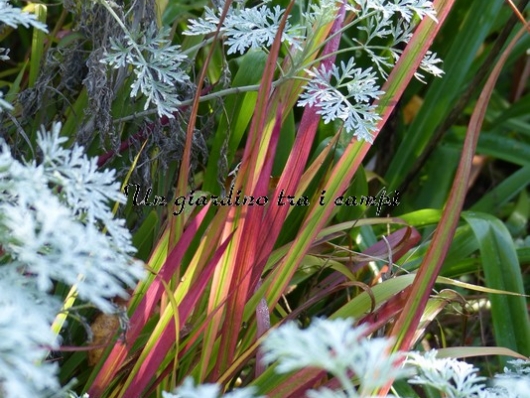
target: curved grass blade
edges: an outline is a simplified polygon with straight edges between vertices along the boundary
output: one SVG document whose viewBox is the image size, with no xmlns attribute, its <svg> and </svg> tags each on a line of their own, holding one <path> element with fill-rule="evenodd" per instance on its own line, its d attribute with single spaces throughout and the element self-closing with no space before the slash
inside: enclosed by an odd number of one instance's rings
<svg viewBox="0 0 530 398">
<path fill-rule="evenodd" d="M 482 266 L 488 288 L 511 292 L 519 296 L 514 296 L 494 294 L 489 295 L 495 338 L 497 345 L 509 348 L 525 355 L 530 355 L 530 321 L 526 301 L 524 297 L 524 290 L 522 273 L 513 241 L 507 228 L 500 220 L 488 214 L 483 213 L 465 212 L 462 215 L 472 228 L 478 242 L 482 259 Z"/>
<path fill-rule="evenodd" d="M 501 56 L 489 78 L 474 111 L 469 124 L 461 159 L 448 202 L 444 210 L 442 218 L 436 230 L 435 234 L 418 272 L 417 278 L 411 288 L 409 298 L 400 316 L 394 326 L 391 335 L 397 339 L 393 350 L 409 350 L 413 343 L 414 332 L 418 325 L 423 311 L 447 253 L 455 232 L 463 206 L 471 170 L 472 162 L 484 116 L 486 112 L 487 106 L 497 80 L 509 54 L 521 36 L 526 32 L 522 28 L 510 43 Z M 379 392 L 388 393 L 389 386 Z"/>
</svg>

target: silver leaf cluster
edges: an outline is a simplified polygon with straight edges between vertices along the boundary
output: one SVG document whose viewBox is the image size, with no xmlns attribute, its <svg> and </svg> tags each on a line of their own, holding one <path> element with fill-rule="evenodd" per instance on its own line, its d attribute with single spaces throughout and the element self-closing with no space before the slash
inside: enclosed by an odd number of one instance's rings
<svg viewBox="0 0 530 398">
<path fill-rule="evenodd" d="M 346 131 L 355 131 L 356 136 L 371 143 L 373 139 L 372 135 L 376 130 L 376 125 L 380 118 L 371 102 L 383 94 L 377 83 L 377 75 L 371 68 L 365 69 L 355 67 L 354 61 L 351 57 L 347 64 L 341 62 L 340 68 L 333 64 L 330 69 L 326 69 L 324 65 L 307 71 L 308 75 L 312 78 L 307 85 L 298 102 L 298 106 L 314 106 L 318 108 L 317 113 L 322 115 L 325 123 L 338 119 L 343 120 Z"/>
<path fill-rule="evenodd" d="M 481 383 L 487 379 L 477 375 L 478 369 L 468 363 L 451 358 L 437 358 L 437 350 L 431 350 L 423 355 L 416 353 L 410 353 L 406 363 L 417 370 L 418 374 L 409 380 L 409 383 L 432 387 L 445 394 L 446 396 L 456 398 L 465 398 L 478 397 L 485 389 L 485 384 Z"/>
<path fill-rule="evenodd" d="M 264 5 L 247 8 L 241 7 L 231 7 L 228 12 L 220 28 L 220 32 L 225 41 L 228 46 L 228 54 L 238 53 L 243 54 L 249 49 L 253 49 L 271 46 L 277 33 L 284 10 L 277 6 L 270 8 Z M 188 28 L 182 33 L 186 35 L 206 35 L 215 33 L 220 22 L 220 16 L 223 10 L 223 4 L 214 9 L 205 6 L 205 13 L 204 17 L 190 20 Z M 287 22 L 286 26 L 282 34 L 282 41 L 295 46 L 301 37 L 295 32 L 298 31 Z"/>
<path fill-rule="evenodd" d="M 399 48 L 399 44 L 406 44 L 410 39 L 415 26 L 414 15 L 421 19 L 428 17 L 436 21 L 435 12 L 431 1 L 421 0 L 354 0 L 355 5 L 348 5 L 346 9 L 357 14 L 356 23 L 360 31 L 364 32 L 365 36 L 363 40 L 353 37 L 352 40 L 360 46 L 355 49 L 364 51 L 370 58 L 383 78 L 388 76 L 388 69 L 395 65 L 402 53 Z M 428 53 L 424 59 L 420 68 L 437 76 L 443 72 L 435 66 L 441 61 L 432 53 Z M 388 40 L 388 44 L 381 45 L 381 39 Z M 421 78 L 421 74 L 416 76 Z"/>
<path fill-rule="evenodd" d="M 47 32 L 47 26 L 36 19 L 35 15 L 24 12 L 20 9 L 12 6 L 7 0 L 0 0 L 0 30 L 5 25 L 16 28 L 20 25 L 27 27 L 31 26 L 42 31 Z M 6 110 L 12 110 L 13 108 L 11 104 L 3 99 L 3 94 L 0 90 L 0 113 Z M 9 49 L 0 48 L 0 61 L 4 61 L 9 59 L 8 55 Z"/>
<path fill-rule="evenodd" d="M 510 398 L 522 398 L 526 396 L 530 390 L 530 360 L 517 359 L 508 362 L 510 367 L 504 367 L 504 373 L 495 375 L 493 382 L 494 387 L 489 390 L 496 392 L 500 396 Z"/>
<path fill-rule="evenodd" d="M 217 384 L 207 384 L 195 385 L 192 377 L 188 376 L 183 382 L 181 386 L 177 387 L 173 392 L 162 392 L 162 398 L 218 398 L 221 393 L 221 387 Z M 222 395 L 225 398 L 264 398 L 264 397 L 255 395 L 255 388 L 251 387 L 237 389 L 229 393 Z"/>
<path fill-rule="evenodd" d="M 394 342 L 386 338 L 366 338 L 366 326 L 353 326 L 353 319 L 338 319 L 332 320 L 314 319 L 308 328 L 300 329 L 295 322 L 288 322 L 270 332 L 261 345 L 264 355 L 263 360 L 267 363 L 276 363 L 275 372 L 286 373 L 306 368 L 315 368 L 325 370 L 337 378 L 341 382 L 342 390 L 334 390 L 324 387 L 317 390 L 310 390 L 305 393 L 307 398 L 347 398 L 370 397 L 373 391 L 396 379 L 408 378 L 411 384 L 433 387 L 447 397 L 454 398 L 524 398 L 530 390 L 530 361 L 516 360 L 510 362 L 512 368 L 504 368 L 504 374 L 496 375 L 493 383 L 495 387 L 486 388 L 486 378 L 479 376 L 476 368 L 465 362 L 450 358 L 438 358 L 435 350 L 424 353 L 410 352 L 405 356 L 401 353 L 390 354 Z M 171 393 L 163 392 L 163 398 L 218 398 L 221 391 L 220 386 L 216 384 L 195 385 L 191 377 L 187 377 L 181 386 Z M 254 391 L 250 388 L 242 388 L 222 396 L 226 398 L 254 398 Z M 353 387 L 352 378 L 358 381 L 359 387 Z"/>
<path fill-rule="evenodd" d="M 58 347 L 58 342 L 51 330 L 50 326 L 56 313 L 60 308 L 59 302 L 38 290 L 33 280 L 20 274 L 15 266 L 1 265 L 0 270 L 0 396 L 8 398 L 31 397 L 40 397 L 51 391 L 57 392 L 60 386 L 55 376 L 58 369 L 56 364 L 42 364 L 47 349 L 52 349 Z"/>
<path fill-rule="evenodd" d="M 438 358 L 436 349 L 423 354 L 417 353 L 409 353 L 406 364 L 413 367 L 417 373 L 409 382 L 415 384 L 433 387 L 448 397 L 455 398 L 525 398 L 530 390 L 530 361 L 518 360 L 509 361 L 512 368 L 506 367 L 503 374 L 496 374 L 492 383 L 494 387 L 486 387 L 486 378 L 478 375 L 478 369 L 467 363 L 453 358 Z"/>
<path fill-rule="evenodd" d="M 0 28 L 4 24 L 9 26 L 13 28 L 17 28 L 20 24 L 21 25 L 27 28 L 30 26 L 43 31 L 48 32 L 46 25 L 36 19 L 35 15 L 28 13 L 24 12 L 20 9 L 12 6 L 7 0 L 0 0 Z"/>
<path fill-rule="evenodd" d="M 126 287 L 133 287 L 144 274 L 143 265 L 132 257 L 134 250 L 129 232 L 122 221 L 114 219 L 107 207 L 112 201 L 125 202 L 113 171 L 97 171 L 96 159 L 88 159 L 80 146 L 68 151 L 61 146 L 66 139 L 59 136 L 61 124 L 54 124 L 50 132 L 41 129 L 37 142 L 42 155 L 41 162 L 21 162 L 13 158 L 7 144 L 0 142 L 0 257 L 0 395 L 9 398 L 48 396 L 47 391 L 59 392 L 60 386 L 55 376 L 57 367 L 44 361 L 47 353 L 58 346 L 58 341 L 51 329 L 51 325 L 60 308 L 60 302 L 51 293 L 57 281 L 76 288 L 78 296 L 105 312 L 112 312 L 115 308 L 110 299 L 116 296 L 127 297 Z"/>
<path fill-rule="evenodd" d="M 115 296 L 126 296 L 125 286 L 133 286 L 143 275 L 143 267 L 130 256 L 135 250 L 131 243 L 130 233 L 124 225 L 124 220 L 115 220 L 106 206 L 115 201 L 124 203 L 125 197 L 119 192 L 120 186 L 115 180 L 114 171 L 97 171 L 97 159 L 88 159 L 81 148 L 76 146 L 71 151 L 63 149 L 60 145 L 67 139 L 59 136 L 60 124 L 54 124 L 50 133 L 42 129 L 37 139 L 44 158 L 40 164 L 34 162 L 23 164 L 12 158 L 8 148 L 4 143 L 0 157 L 0 188 L 4 193 L 0 201 L 0 212 L 2 216 L 0 224 L 4 251 L 15 261 L 22 264 L 24 273 L 32 275 L 40 291 L 50 291 L 54 281 L 61 281 L 69 285 L 77 285 L 78 293 L 81 298 L 91 302 L 107 313 L 114 308 L 108 300 Z"/>
<path fill-rule="evenodd" d="M 355 67 L 354 56 L 345 63 L 341 62 L 341 69 L 334 65 L 328 70 L 322 68 L 313 68 L 305 70 L 312 80 L 307 85 L 297 105 L 302 106 L 317 106 L 325 123 L 336 120 L 343 120 L 345 131 L 360 139 L 373 143 L 373 133 L 377 131 L 377 123 L 380 119 L 372 105 L 383 94 L 377 82 L 379 78 L 387 78 L 389 70 L 395 65 L 402 53 L 399 47 L 409 41 L 415 27 L 414 16 L 420 18 L 429 17 L 436 20 L 431 1 L 419 0 L 354 0 L 352 4 L 345 5 L 347 11 L 355 13 L 355 18 L 351 26 L 355 26 L 364 38 L 354 37 L 350 38 L 356 45 L 350 49 L 359 55 L 365 53 L 369 58 L 374 66 L 364 70 Z M 420 69 L 439 77 L 444 72 L 437 66 L 441 62 L 434 53 L 428 52 L 420 65 Z M 424 77 L 419 73 L 415 74 L 418 79 Z"/>
<path fill-rule="evenodd" d="M 268 363 L 277 361 L 276 372 L 285 373 L 307 367 L 322 369 L 334 375 L 341 383 L 349 398 L 364 396 L 375 388 L 384 386 L 389 380 L 402 377 L 406 374 L 403 369 L 396 365 L 401 358 L 401 354 L 388 354 L 393 343 L 390 339 L 380 338 L 366 339 L 366 328 L 362 325 L 353 329 L 353 319 L 345 319 L 327 320 L 318 318 L 313 320 L 310 326 L 306 329 L 300 330 L 294 322 L 287 323 L 270 332 L 262 346 L 264 353 L 264 361 Z M 311 393 L 311 397 L 329 396 L 339 397 L 334 392 L 324 389 Z M 352 387 L 351 380 L 352 374 L 358 379 L 360 384 L 357 390 Z"/>
<path fill-rule="evenodd" d="M 156 107 L 157 113 L 161 116 L 173 117 L 173 113 L 177 111 L 181 102 L 177 94 L 177 86 L 189 84 L 189 77 L 183 69 L 183 62 L 188 58 L 182 53 L 179 45 L 172 45 L 169 39 L 170 30 L 166 28 L 158 30 L 155 23 L 152 23 L 147 30 L 138 35 L 126 34 L 122 39 L 110 38 L 110 47 L 106 52 L 101 62 L 109 65 L 116 69 L 131 67 L 135 77 L 131 87 L 130 97 L 136 97 L 140 92 L 146 96 L 144 111 L 153 103 Z"/>
</svg>

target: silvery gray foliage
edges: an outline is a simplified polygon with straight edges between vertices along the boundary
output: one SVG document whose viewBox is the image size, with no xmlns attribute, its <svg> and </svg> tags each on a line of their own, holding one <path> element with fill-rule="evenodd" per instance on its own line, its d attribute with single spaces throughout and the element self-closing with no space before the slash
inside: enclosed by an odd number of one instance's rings
<svg viewBox="0 0 530 398">
<path fill-rule="evenodd" d="M 181 386 L 177 387 L 172 393 L 168 392 L 162 392 L 162 398 L 219 398 L 221 391 L 219 384 L 207 384 L 195 385 L 192 377 L 188 376 L 183 382 Z M 229 393 L 222 395 L 225 398 L 264 398 L 264 397 L 255 395 L 255 388 L 251 387 L 237 389 Z"/>
<path fill-rule="evenodd" d="M 44 293 L 38 290 L 33 279 L 21 275 L 18 269 L 18 263 L 0 265 L 0 396 L 8 398 L 33 397 L 42 397 L 46 392 L 59 390 L 60 386 L 55 376 L 58 369 L 56 364 L 40 364 L 48 348 L 56 348 L 58 343 L 50 327 L 53 318 L 60 308 L 60 303 Z M 6 164 L 2 158 L 1 165 Z M 0 238 L 4 235 L 0 231 Z"/>
<path fill-rule="evenodd" d="M 8 57 L 9 51 L 9 49 L 1 48 L 0 49 L 0 60 L 7 61 L 5 60 L 9 60 L 9 55 Z"/>
<path fill-rule="evenodd" d="M 485 390 L 485 377 L 480 377 L 477 373 L 478 369 L 468 363 L 451 358 L 437 358 L 437 350 L 431 350 L 423 355 L 416 353 L 410 353 L 406 363 L 417 370 L 418 374 L 409 380 L 409 383 L 432 387 L 452 398 L 466 398 L 479 397 L 479 394 Z"/>
<path fill-rule="evenodd" d="M 270 332 L 261 347 L 264 352 L 264 361 L 268 363 L 277 361 L 276 372 L 285 373 L 307 367 L 323 369 L 332 374 L 341 382 L 345 394 L 324 389 L 313 392 L 307 396 L 314 397 L 338 397 L 342 396 L 350 398 L 365 396 L 374 389 L 383 386 L 390 380 L 403 377 L 409 373 L 396 365 L 402 357 L 401 353 L 388 354 L 393 343 L 390 339 L 382 338 L 365 338 L 366 329 L 363 325 L 353 328 L 353 319 L 343 319 L 327 320 L 316 318 L 307 329 L 300 330 L 295 322 L 289 322 Z M 352 372 L 358 380 L 360 385 L 356 390 L 351 381 Z"/>
<path fill-rule="evenodd" d="M 530 389 L 530 361 L 518 360 L 509 361 L 512 368 L 505 367 L 504 373 L 495 375 L 493 382 L 493 387 L 486 388 L 485 377 L 477 376 L 478 369 L 467 363 L 453 358 L 437 358 L 437 350 L 432 350 L 426 353 L 409 353 L 406 363 L 416 369 L 417 373 L 409 382 L 415 384 L 433 387 L 450 398 L 526 398 Z"/>
<path fill-rule="evenodd" d="M 393 341 L 383 338 L 375 338 L 369 339 L 365 338 L 366 327 L 361 326 L 353 328 L 353 319 L 339 319 L 333 320 L 315 319 L 307 329 L 302 330 L 293 322 L 289 322 L 270 332 L 265 339 L 261 347 L 264 352 L 263 360 L 267 363 L 278 362 L 275 370 L 279 373 L 286 373 L 307 367 L 323 369 L 337 377 L 343 386 L 343 391 L 324 388 L 308 391 L 306 397 L 311 398 L 346 398 L 369 397 L 370 390 L 382 386 L 394 378 L 402 378 L 410 373 L 395 365 L 401 354 L 387 354 Z M 163 398 L 217 398 L 221 392 L 218 384 L 206 384 L 194 386 L 193 378 L 189 377 L 172 393 L 163 393 Z M 226 398 L 255 398 L 253 388 L 242 388 L 222 396 Z M 356 390 L 351 383 L 351 371 L 360 381 L 360 387 Z"/>
<path fill-rule="evenodd" d="M 441 392 L 446 396 L 450 398 L 519 398 L 524 396 L 512 395 L 507 391 L 503 391 L 499 388 L 490 389 L 485 387 L 486 378 L 478 375 L 478 369 L 472 365 L 465 362 L 452 358 L 437 358 L 437 350 L 432 350 L 423 354 L 413 352 L 408 354 L 407 365 L 416 368 L 417 374 L 409 380 L 409 383 L 432 387 Z"/>
<path fill-rule="evenodd" d="M 35 15 L 24 12 L 20 9 L 12 6 L 7 0 L 0 0 L 0 29 L 4 25 L 6 25 L 16 29 L 20 25 L 27 27 L 31 26 L 42 31 L 47 32 L 47 28 L 46 25 L 37 20 Z M 3 94 L 0 90 L 0 113 L 6 110 L 11 110 L 13 109 L 12 105 L 3 99 Z M 8 55 L 9 49 L 0 48 L 0 61 L 4 61 L 9 59 Z"/>
<path fill-rule="evenodd" d="M 56 378 L 56 365 L 43 362 L 49 350 L 57 348 L 58 342 L 51 330 L 52 321 L 60 309 L 60 302 L 50 294 L 55 282 L 59 281 L 71 286 L 76 285 L 79 297 L 91 303 L 106 313 L 113 311 L 114 307 L 110 300 L 114 296 L 127 296 L 125 287 L 134 285 L 145 274 L 141 263 L 132 258 L 133 248 L 130 234 L 122 221 L 114 219 L 107 207 L 110 201 L 126 202 L 124 196 L 119 192 L 120 186 L 114 179 L 114 172 L 97 170 L 96 159 L 89 160 L 79 146 L 67 151 L 60 145 L 67 139 L 59 136 L 60 124 L 54 124 L 50 133 L 43 129 L 39 132 L 37 142 L 42 154 L 42 162 L 38 164 L 34 161 L 23 163 L 13 158 L 6 143 L 0 143 L 0 253 L 0 395 L 7 398 L 44 397 L 51 391 L 55 394 L 61 389 Z"/>
<path fill-rule="evenodd" d="M 3 93 L 4 92 L 0 91 L 0 114 L 5 110 L 12 110 L 13 108 L 11 104 L 3 99 Z M 10 58 L 6 55 L 9 53 L 8 49 L 0 48 L 0 60 L 7 60 Z"/>
<path fill-rule="evenodd" d="M 265 339 L 261 347 L 265 354 L 263 359 L 265 363 L 277 362 L 275 370 L 279 373 L 286 373 L 308 367 L 322 369 L 334 375 L 342 383 L 343 391 L 326 388 L 308 391 L 306 397 L 311 398 L 346 398 L 369 397 L 370 390 L 382 386 L 394 378 L 402 378 L 410 373 L 395 365 L 401 354 L 387 354 L 392 344 L 391 340 L 383 338 L 375 338 L 369 339 L 365 338 L 366 326 L 352 327 L 353 319 L 339 319 L 333 320 L 315 319 L 307 329 L 302 330 L 293 322 L 289 322 L 270 332 Z M 173 394 L 164 393 L 163 398 L 217 398 L 221 388 L 215 384 L 195 385 L 189 376 Z M 228 398 L 254 398 L 253 391 L 248 388 L 236 390 L 222 397 Z M 354 388 L 351 379 L 351 371 L 358 378 L 360 385 L 359 389 Z"/>
<path fill-rule="evenodd" d="M 343 120 L 346 132 L 371 143 L 380 118 L 371 104 L 382 95 L 378 80 L 388 77 L 388 72 L 396 63 L 402 53 L 399 46 L 409 41 L 415 27 L 414 16 L 421 18 L 429 17 L 436 21 L 432 1 L 420 0 L 353 0 L 352 4 L 343 1 L 346 10 L 356 15 L 349 27 L 355 26 L 364 38 L 350 37 L 356 45 L 350 49 L 354 54 L 364 53 L 371 59 L 373 66 L 366 69 L 357 68 L 354 56 L 339 67 L 335 65 L 328 70 L 321 67 L 306 68 L 309 81 L 298 103 L 299 106 L 313 106 L 318 107 L 325 123 L 336 120 Z M 278 7 L 269 8 L 266 1 L 254 7 L 245 8 L 246 1 L 241 0 L 233 2 L 220 28 L 220 33 L 228 46 L 228 54 L 237 53 L 243 54 L 247 50 L 271 45 L 279 27 L 279 23 L 284 11 Z M 282 35 L 282 41 L 290 45 L 296 50 L 302 50 L 301 45 L 305 40 L 310 41 L 313 29 L 331 21 L 338 11 L 339 2 L 332 0 L 322 0 L 317 3 L 313 2 L 301 14 L 301 26 L 292 26 L 288 23 Z M 203 17 L 189 21 L 188 29 L 183 33 L 189 35 L 205 35 L 215 33 L 219 24 L 224 4 L 222 0 L 214 10 L 206 6 Z M 439 77 L 443 72 L 437 65 L 441 62 L 434 53 L 428 52 L 419 69 Z M 416 77 L 421 80 L 423 76 L 416 72 Z"/>
<path fill-rule="evenodd" d="M 4 145 L 2 152 L 2 171 L 0 175 L 0 185 L 4 193 L 0 200 L 1 228 L 6 233 L 3 249 L 12 259 L 24 264 L 25 272 L 34 275 L 39 290 L 48 291 L 56 280 L 71 285 L 77 284 L 79 296 L 107 312 L 114 309 L 108 300 L 115 296 L 127 296 L 123 285 L 132 286 L 143 276 L 143 269 L 139 262 L 134 261 L 131 255 L 135 250 L 131 243 L 130 232 L 124 227 L 124 220 L 115 220 L 107 207 L 113 200 L 125 204 L 125 197 L 120 192 L 120 184 L 114 180 L 114 171 L 97 171 L 97 159 L 88 159 L 81 148 L 76 146 L 71 150 L 64 149 L 61 145 L 67 138 L 59 136 L 60 127 L 58 123 L 53 125 L 51 132 L 41 130 L 37 141 L 43 157 L 41 164 L 34 162 L 24 164 L 12 159 L 8 147 Z M 103 228 L 109 233 L 101 232 Z"/>
<path fill-rule="evenodd" d="M 189 77 L 182 68 L 182 64 L 187 58 L 181 51 L 179 45 L 172 45 L 169 39 L 170 29 L 166 28 L 158 30 L 154 21 L 145 32 L 126 34 L 120 39 L 110 37 L 110 48 L 106 52 L 101 62 L 109 65 L 116 69 L 131 67 L 135 75 L 135 79 L 131 86 L 130 97 L 136 97 L 140 92 L 146 96 L 145 109 L 152 103 L 156 106 L 158 115 L 173 118 L 173 113 L 177 111 L 180 103 L 176 90 L 177 86 L 189 84 Z"/>
<path fill-rule="evenodd" d="M 0 90 L 0 113 L 1 113 L 5 110 L 12 110 L 13 108 L 11 104 L 4 100 L 3 99 L 3 94 Z"/>
<path fill-rule="evenodd" d="M 20 25 L 21 25 L 27 28 L 31 26 L 35 28 L 43 31 L 48 32 L 46 25 L 36 19 L 36 16 L 32 14 L 24 12 L 20 9 L 12 6 L 7 0 L 0 0 L 0 28 L 2 23 L 16 29 Z"/>
<path fill-rule="evenodd" d="M 337 5 L 337 1 L 333 0 L 322 0 L 318 2 L 310 2 L 309 6 L 309 10 L 302 12 L 302 17 L 305 23 L 304 24 L 307 37 L 312 30 L 317 26 L 323 25 L 333 21 L 336 17 L 336 13 L 338 9 Z"/>
<path fill-rule="evenodd" d="M 236 1 L 234 7 L 230 7 L 220 29 L 220 33 L 228 46 L 228 54 L 238 53 L 243 54 L 249 49 L 252 49 L 271 46 L 277 33 L 284 10 L 277 6 L 270 8 L 264 4 L 248 8 L 244 8 L 245 1 Z M 197 19 L 193 19 L 189 21 L 188 29 L 182 33 L 186 35 L 208 35 L 216 32 L 224 6 L 224 2 L 222 2 L 215 10 L 205 6 L 205 16 Z M 297 33 L 297 29 L 293 27 L 287 22 L 286 26 L 282 35 L 282 41 L 291 44 L 296 44 L 301 37 Z"/>
<path fill-rule="evenodd" d="M 494 387 L 490 390 L 498 394 L 497 396 L 509 398 L 525 398 L 530 390 L 530 360 L 517 359 L 508 362 L 510 367 L 504 367 L 504 373 L 495 375 L 493 382 Z"/>
<path fill-rule="evenodd" d="M 268 363 L 276 362 L 275 370 L 279 373 L 286 373 L 308 367 L 322 369 L 334 375 L 342 383 L 342 390 L 334 390 L 324 387 L 317 390 L 307 391 L 306 398 L 369 398 L 374 390 L 396 379 L 411 377 L 409 383 L 433 387 L 449 398 L 526 398 L 530 387 L 530 361 L 516 360 L 510 362 L 512 369 L 506 367 L 503 374 L 494 376 L 494 388 L 486 388 L 485 378 L 477 375 L 477 369 L 468 363 L 451 358 L 437 358 L 437 351 L 433 350 L 423 354 L 415 352 L 408 353 L 404 366 L 400 364 L 404 358 L 403 353 L 389 354 L 394 343 L 388 338 L 366 338 L 366 326 L 352 327 L 353 319 L 338 319 L 334 320 L 314 319 L 309 328 L 301 330 L 294 322 L 288 322 L 273 330 L 266 336 L 261 348 L 265 354 L 263 360 Z M 218 398 L 221 390 L 218 384 L 195 385 L 191 377 L 187 377 L 173 393 L 163 392 L 163 398 Z M 226 398 L 254 398 L 253 388 L 242 388 L 222 396 Z M 359 381 L 359 387 L 353 388 L 352 375 Z"/>
<path fill-rule="evenodd" d="M 125 197 L 120 191 L 120 184 L 115 180 L 115 170 L 98 170 L 97 158 L 88 159 L 84 153 L 84 148 L 77 145 L 70 149 L 63 149 L 62 144 L 67 141 L 67 137 L 59 137 L 61 124 L 54 124 L 49 134 L 43 130 L 36 140 L 42 154 L 42 166 L 48 183 L 61 188 L 59 197 L 68 207 L 73 214 L 86 226 L 104 227 L 108 232 L 108 241 L 122 253 L 131 253 L 135 251 L 130 241 L 130 233 L 124 225 L 124 220 L 115 219 L 108 206 L 109 202 L 125 203 Z"/>
<path fill-rule="evenodd" d="M 355 37 L 350 38 L 359 45 L 355 50 L 361 50 L 367 54 L 382 77 L 386 78 L 388 74 L 387 70 L 394 66 L 403 52 L 397 46 L 407 43 L 411 38 L 415 25 L 413 19 L 415 15 L 421 19 L 428 17 L 437 22 L 432 1 L 420 0 L 354 0 L 355 5 L 347 5 L 346 9 L 357 14 L 355 23 L 360 31 L 364 32 L 366 37 L 362 40 Z M 444 72 L 436 65 L 441 62 L 434 53 L 428 51 L 419 68 L 435 76 L 440 76 Z M 390 42 L 382 46 L 381 38 Z M 417 73 L 416 77 L 421 79 L 422 75 Z M 387 51 L 392 55 L 389 59 Z"/>
<path fill-rule="evenodd" d="M 11 110 L 13 109 L 12 105 L 7 102 L 7 101 L 3 100 L 3 94 L 0 90 L 0 113 L 4 110 Z M 9 49 L 1 48 L 0 46 L 0 61 L 4 61 L 9 60 Z M 2 4 L 0 2 L 0 8 Z M 0 18 L 1 16 L 1 10 L 0 12 Z"/>
<path fill-rule="evenodd" d="M 323 66 L 307 71 L 308 75 L 312 78 L 302 95 L 298 103 L 299 106 L 318 106 L 317 114 L 321 114 L 325 123 L 338 119 L 343 120 L 345 129 L 349 132 L 354 131 L 358 138 L 372 142 L 372 135 L 376 130 L 376 125 L 380 118 L 376 111 L 376 107 L 371 103 L 383 94 L 377 83 L 377 75 L 371 68 L 365 69 L 355 67 L 354 61 L 351 57 L 347 64 L 341 62 L 340 68 L 334 65 L 328 70 Z"/>
<path fill-rule="evenodd" d="M 377 131 L 377 122 L 381 119 L 371 104 L 383 94 L 377 82 L 379 77 L 384 78 L 388 77 L 388 71 L 395 65 L 402 53 L 398 45 L 407 43 L 411 38 L 414 27 L 413 16 L 416 15 L 420 18 L 429 17 L 436 20 L 431 1 L 419 0 L 354 0 L 355 5 L 345 4 L 346 10 L 357 14 L 352 24 L 365 36 L 363 40 L 351 36 L 352 41 L 358 45 L 350 50 L 367 54 L 374 66 L 367 69 L 355 68 L 355 61 L 353 57 L 345 64 L 341 62 L 341 69 L 334 65 L 328 71 L 322 67 L 305 70 L 311 79 L 300 99 L 298 106 L 310 105 L 319 107 L 318 113 L 322 115 L 325 123 L 338 119 L 343 121 L 345 130 L 362 140 L 373 143 L 373 133 Z M 419 68 L 438 77 L 443 73 L 437 66 L 440 61 L 434 53 L 428 52 Z M 422 74 L 416 73 L 418 79 L 422 78 Z"/>
</svg>

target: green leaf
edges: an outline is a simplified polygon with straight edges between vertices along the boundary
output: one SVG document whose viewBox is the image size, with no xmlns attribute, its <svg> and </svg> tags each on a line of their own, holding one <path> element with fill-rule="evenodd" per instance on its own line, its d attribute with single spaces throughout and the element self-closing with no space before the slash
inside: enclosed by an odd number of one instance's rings
<svg viewBox="0 0 530 398">
<path fill-rule="evenodd" d="M 460 26 L 455 26 L 458 30 L 460 39 L 454 41 L 448 53 L 444 57 L 444 77 L 434 80 L 430 86 L 420 111 L 412 123 L 389 167 L 385 178 L 389 183 L 389 189 L 396 189 L 402 182 L 414 164 L 414 159 L 417 159 L 426 147 L 431 139 L 437 126 L 441 123 L 450 111 L 454 102 L 460 93 L 467 80 L 476 55 L 495 22 L 500 9 L 506 3 L 502 0 L 491 0 L 486 2 L 480 0 L 467 2 L 469 9 L 459 22 Z"/>
<path fill-rule="evenodd" d="M 468 222 L 474 232 L 479 245 L 487 287 L 499 290 L 505 290 L 515 293 L 524 294 L 524 290 L 521 270 L 513 241 L 506 226 L 498 219 L 488 214 L 471 212 L 462 213 L 463 218 Z M 506 347 L 525 355 L 530 355 L 530 323 L 526 301 L 523 297 L 496 295 L 489 294 L 496 342 L 498 346 Z"/>
<path fill-rule="evenodd" d="M 508 162 L 523 166 L 527 166 L 530 165 L 530 146 L 515 137 L 511 137 L 504 134 L 497 134 L 490 132 L 485 132 L 481 134 L 477 148 L 477 152 L 495 157 L 495 158 L 504 160 Z"/>
<path fill-rule="evenodd" d="M 257 99 L 257 92 L 248 92 L 226 97 L 224 101 L 224 110 L 214 138 L 212 148 L 209 154 L 209 160 L 204 179 L 204 190 L 213 193 L 219 193 L 218 175 L 220 162 L 224 145 L 228 144 L 226 151 L 228 166 L 229 168 L 235 153 L 251 120 Z M 263 73 L 267 56 L 263 51 L 252 51 L 242 56 L 239 62 L 239 68 L 232 83 L 233 87 L 241 87 L 258 83 Z"/>
<path fill-rule="evenodd" d="M 476 203 L 472 206 L 471 210 L 481 212 L 492 212 L 505 204 L 516 196 L 522 190 L 526 188 L 530 182 L 528 176 L 530 173 L 530 164 L 521 168 L 503 181 L 491 191 L 489 192 Z"/>
<path fill-rule="evenodd" d="M 46 33 L 34 27 L 33 32 L 31 52 L 30 70 L 29 81 L 29 87 L 33 87 L 37 81 L 38 75 L 41 70 L 41 64 L 43 55 L 44 42 L 44 38 L 47 37 L 49 41 L 51 38 L 46 36 Z M 46 23 L 47 9 L 46 5 L 40 4 L 34 4 L 34 10 L 36 17 L 39 22 Z"/>
</svg>

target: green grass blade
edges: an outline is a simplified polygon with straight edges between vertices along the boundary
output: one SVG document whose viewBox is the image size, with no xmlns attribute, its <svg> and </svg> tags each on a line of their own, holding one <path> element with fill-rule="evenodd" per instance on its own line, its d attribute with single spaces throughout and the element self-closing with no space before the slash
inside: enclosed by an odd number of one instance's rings
<svg viewBox="0 0 530 398">
<path fill-rule="evenodd" d="M 417 278 L 412 286 L 409 298 L 392 330 L 392 334 L 396 339 L 394 350 L 402 349 L 406 350 L 410 349 L 414 342 L 414 331 L 418 325 L 436 278 L 439 273 L 456 229 L 463 206 L 471 171 L 472 162 L 482 124 L 490 98 L 503 66 L 518 40 L 525 32 L 522 28 L 507 47 L 496 64 L 487 81 L 471 117 L 468 128 L 460 162 L 448 202 L 444 210 L 442 219 L 437 228 L 433 240 L 418 272 Z"/>
<path fill-rule="evenodd" d="M 512 239 L 506 226 L 498 219 L 488 214 L 471 212 L 464 212 L 462 215 L 472 228 L 479 244 L 487 287 L 499 290 L 509 291 L 515 293 L 524 294 L 524 289 L 520 265 Z M 525 297 L 515 296 L 494 295 L 490 294 L 491 309 L 496 342 L 500 346 L 509 348 L 525 355 L 530 355 L 530 323 Z"/>
<path fill-rule="evenodd" d="M 471 210 L 479 212 L 491 212 L 499 208 L 515 197 L 520 191 L 526 188 L 530 182 L 528 177 L 530 174 L 530 165 L 528 165 L 523 167 L 511 175 L 483 197 L 476 203 L 472 206 Z"/>
<path fill-rule="evenodd" d="M 415 118 L 391 163 L 385 178 L 389 185 L 390 190 L 396 189 L 403 180 L 413 165 L 412 159 L 418 158 L 429 142 L 436 128 L 451 110 L 451 105 L 455 100 L 460 92 L 458 88 L 463 87 L 468 76 L 478 50 L 494 24 L 499 10 L 505 4 L 504 0 L 493 0 L 485 2 L 481 0 L 477 0 L 469 3 L 469 8 L 464 20 L 459 28 L 459 37 L 466 39 L 455 41 L 448 53 L 444 58 L 444 75 L 442 79 L 436 79 L 430 86 L 425 98 L 424 104 Z"/>
<path fill-rule="evenodd" d="M 44 42 L 45 37 L 47 37 L 46 33 L 38 29 L 34 28 L 33 31 L 31 53 L 30 67 L 29 80 L 29 87 L 34 87 L 41 69 L 41 64 L 43 56 Z M 34 11 L 38 21 L 45 23 L 47 14 L 47 7 L 42 4 L 34 4 Z M 52 38 L 48 37 L 48 41 Z"/>
</svg>

